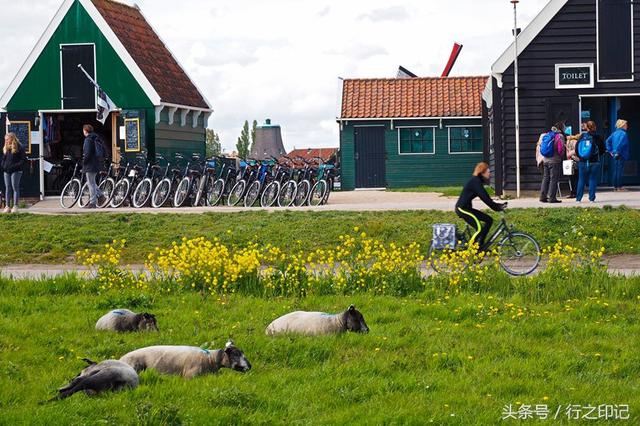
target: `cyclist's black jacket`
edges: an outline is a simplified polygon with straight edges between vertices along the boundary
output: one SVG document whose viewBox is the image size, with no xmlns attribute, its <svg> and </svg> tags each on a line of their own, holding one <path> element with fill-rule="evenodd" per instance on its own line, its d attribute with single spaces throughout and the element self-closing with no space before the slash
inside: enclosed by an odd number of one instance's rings
<svg viewBox="0 0 640 426">
<path fill-rule="evenodd" d="M 460 196 L 456 204 L 456 208 L 461 208 L 467 210 L 472 209 L 472 200 L 478 197 L 488 206 L 495 211 L 501 211 L 502 205 L 493 201 L 484 187 L 484 179 L 480 176 L 473 176 L 464 187 Z"/>
</svg>

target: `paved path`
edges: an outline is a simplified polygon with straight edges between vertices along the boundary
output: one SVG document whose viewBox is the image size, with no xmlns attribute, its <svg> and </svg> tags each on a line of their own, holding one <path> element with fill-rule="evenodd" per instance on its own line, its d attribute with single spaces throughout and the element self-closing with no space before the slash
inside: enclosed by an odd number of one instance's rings
<svg viewBox="0 0 640 426">
<path fill-rule="evenodd" d="M 16 279 L 29 279 L 52 278 L 72 273 L 76 273 L 80 276 L 89 277 L 90 271 L 85 267 L 73 264 L 45 265 L 25 264 L 23 265 L 11 265 L 0 267 L 0 275 Z M 628 276 L 640 276 L 640 255 L 615 255 L 604 258 L 608 264 L 610 273 Z M 131 265 L 131 269 L 137 272 L 142 272 L 146 270 L 143 265 Z M 423 274 L 427 275 L 432 272 L 428 265 L 423 265 Z"/>
<path fill-rule="evenodd" d="M 332 193 L 329 205 L 316 207 L 290 208 L 294 210 L 319 211 L 387 211 L 410 210 L 435 210 L 452 211 L 454 207 L 456 198 L 442 197 L 436 193 L 410 193 L 379 191 L 346 191 Z M 39 214 L 69 214 L 115 212 L 124 213 L 165 213 L 200 214 L 205 212 L 226 213 L 258 210 L 259 208 L 204 207 L 175 209 L 171 208 L 154 209 L 150 208 L 140 209 L 127 208 L 96 210 L 83 210 L 75 208 L 69 210 L 61 209 L 57 198 L 52 198 L 39 203 L 26 210 L 30 213 Z M 536 197 L 509 201 L 510 208 L 549 208 L 584 207 L 601 208 L 606 205 L 615 206 L 625 205 L 632 208 L 640 209 L 640 188 L 626 192 L 620 192 L 602 191 L 598 193 L 597 203 L 592 204 L 588 202 L 578 203 L 573 200 L 564 199 L 562 204 L 544 204 L 539 202 Z M 280 208 L 271 208 L 263 210 L 272 211 L 283 210 Z"/>
</svg>

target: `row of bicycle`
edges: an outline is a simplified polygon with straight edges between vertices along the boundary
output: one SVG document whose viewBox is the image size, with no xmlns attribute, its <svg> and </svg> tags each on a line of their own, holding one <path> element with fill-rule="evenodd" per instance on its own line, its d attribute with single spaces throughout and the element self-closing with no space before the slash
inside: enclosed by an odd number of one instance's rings
<svg viewBox="0 0 640 426">
<path fill-rule="evenodd" d="M 319 156 L 309 160 L 301 157 L 291 158 L 286 156 L 263 161 L 251 159 L 237 161 L 221 157 L 203 159 L 196 153 L 182 166 L 186 159 L 180 154 L 175 154 L 174 162 L 169 162 L 163 155 L 156 155 L 155 161 L 149 161 L 145 154 L 138 154 L 133 165 L 130 161 L 124 166 L 109 162 L 105 171 L 99 173 L 96 182 L 99 189 L 97 208 L 129 206 L 137 208 L 148 207 L 216 206 L 221 205 L 250 207 L 256 205 L 264 207 L 318 206 L 327 203 L 338 171 L 333 164 L 326 164 Z M 79 162 L 76 161 L 71 179 L 65 185 L 60 196 L 60 203 L 63 208 L 86 207 L 90 200 L 90 191 Z"/>
</svg>

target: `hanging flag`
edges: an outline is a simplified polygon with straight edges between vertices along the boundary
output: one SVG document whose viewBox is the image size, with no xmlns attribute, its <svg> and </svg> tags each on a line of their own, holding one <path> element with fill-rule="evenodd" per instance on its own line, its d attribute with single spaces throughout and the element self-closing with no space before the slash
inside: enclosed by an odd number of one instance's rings
<svg viewBox="0 0 640 426">
<path fill-rule="evenodd" d="M 116 105 L 100 87 L 97 83 L 79 63 L 78 67 L 95 87 L 97 91 L 97 120 L 104 124 L 110 112 L 118 110 Z"/>
</svg>

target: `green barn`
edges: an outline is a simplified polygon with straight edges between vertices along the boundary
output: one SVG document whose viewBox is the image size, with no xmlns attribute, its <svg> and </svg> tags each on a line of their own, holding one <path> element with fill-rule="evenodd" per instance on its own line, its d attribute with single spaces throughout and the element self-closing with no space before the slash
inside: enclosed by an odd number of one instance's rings
<svg viewBox="0 0 640 426">
<path fill-rule="evenodd" d="M 69 167 L 82 156 L 82 124 L 91 124 L 112 148 L 112 158 L 117 162 L 135 161 L 139 153 L 146 153 L 151 160 L 158 153 L 165 155 L 170 162 L 177 151 L 188 156 L 205 153 L 205 130 L 212 111 L 211 106 L 137 7 L 112 0 L 65 0 L 21 68 L 0 99 L 0 137 L 7 131 L 17 132 L 31 160 L 22 181 L 23 195 L 43 198 L 48 195 L 58 195 L 68 175 Z M 97 89 L 79 66 L 84 69 L 114 103 L 116 108 L 103 122 L 97 120 L 98 102 Z M 22 55 L 22 52 L 4 52 L 13 55 Z"/>
<path fill-rule="evenodd" d="M 341 176 L 343 189 L 348 190 L 370 188 L 392 188 L 413 187 L 421 185 L 436 186 L 460 185 L 466 181 L 477 163 L 488 157 L 486 140 L 482 126 L 482 93 L 489 77 L 448 77 L 438 78 L 347 79 L 343 80 L 341 115 L 338 119 L 340 128 Z"/>
</svg>

